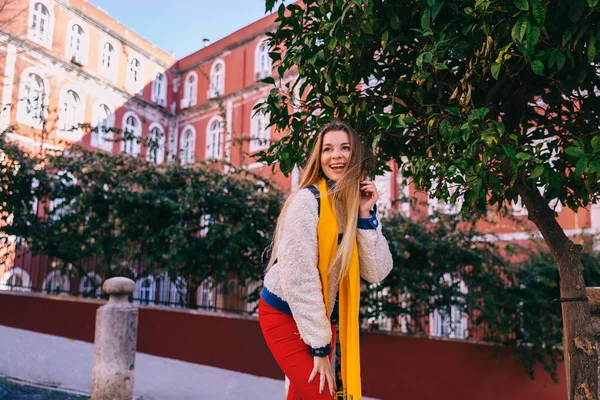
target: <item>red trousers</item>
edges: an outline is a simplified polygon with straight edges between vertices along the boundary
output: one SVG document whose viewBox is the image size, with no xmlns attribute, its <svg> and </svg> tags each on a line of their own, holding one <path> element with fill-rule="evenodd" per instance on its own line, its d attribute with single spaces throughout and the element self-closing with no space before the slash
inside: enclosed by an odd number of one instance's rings
<svg viewBox="0 0 600 400">
<path fill-rule="evenodd" d="M 292 316 L 283 313 L 270 306 L 261 298 L 259 304 L 258 312 L 260 325 L 267 345 L 281 369 L 290 381 L 290 385 L 287 400 L 309 400 L 334 399 L 329 393 L 329 388 L 326 381 L 322 395 L 319 393 L 320 377 L 317 373 L 312 382 L 308 384 L 308 379 L 313 369 L 314 363 L 309 347 L 301 339 L 298 328 Z M 335 325 L 332 325 L 332 353 L 334 348 L 335 338 Z M 331 361 L 331 353 L 329 356 Z"/>
</svg>

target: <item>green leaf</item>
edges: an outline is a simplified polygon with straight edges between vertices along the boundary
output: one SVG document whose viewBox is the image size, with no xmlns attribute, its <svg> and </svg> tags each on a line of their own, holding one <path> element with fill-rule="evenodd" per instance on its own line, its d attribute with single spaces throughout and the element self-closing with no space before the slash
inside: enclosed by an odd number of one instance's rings
<svg viewBox="0 0 600 400">
<path fill-rule="evenodd" d="M 368 22 L 367 23 L 366 21 L 361 24 L 360 25 L 360 29 L 364 32 L 369 35 L 372 35 L 373 33 L 373 29 L 372 25 Z"/>
<path fill-rule="evenodd" d="M 495 62 L 491 64 L 491 72 L 493 77 L 497 80 L 501 69 L 501 64 L 497 62 Z"/>
<path fill-rule="evenodd" d="M 563 34 L 562 39 L 562 46 L 566 46 L 577 31 L 579 27 L 577 25 L 573 25 L 568 28 L 567 28 Z"/>
<path fill-rule="evenodd" d="M 420 19 L 422 29 L 426 31 L 430 29 L 431 12 L 430 8 L 425 8 L 421 16 L 421 21 Z"/>
<path fill-rule="evenodd" d="M 391 27 L 395 30 L 399 30 L 400 28 L 400 21 L 397 15 L 394 14 L 391 19 L 390 22 Z"/>
<path fill-rule="evenodd" d="M 381 42 L 382 48 L 384 48 L 384 50 L 387 45 L 389 37 L 389 31 L 386 30 L 382 35 L 381 40 Z"/>
<path fill-rule="evenodd" d="M 572 157 L 581 157 L 585 155 L 585 153 L 581 148 L 575 147 L 569 147 L 564 150 L 566 154 L 567 154 Z"/>
<path fill-rule="evenodd" d="M 444 0 L 436 0 L 434 5 L 432 7 L 431 15 L 432 21 L 436 21 L 435 20 L 442 8 L 444 4 Z"/>
<path fill-rule="evenodd" d="M 583 2 L 581 1 L 574 1 L 569 8 L 568 13 L 569 20 L 573 23 L 577 23 L 579 21 L 583 14 L 584 8 Z"/>
<path fill-rule="evenodd" d="M 541 31 L 539 26 L 535 24 L 530 24 L 527 33 L 526 32 L 527 47 L 529 54 L 533 54 L 535 47 L 539 41 L 540 37 Z"/>
<path fill-rule="evenodd" d="M 340 102 L 344 104 L 346 104 L 350 103 L 350 100 L 348 96 L 340 96 L 336 99 Z"/>
<path fill-rule="evenodd" d="M 514 148 L 513 149 L 510 145 L 504 144 L 502 146 L 505 152 L 508 156 L 508 157 L 512 159 L 516 159 L 516 156 L 517 154 Z"/>
<path fill-rule="evenodd" d="M 547 13 L 547 11 L 546 7 L 543 3 L 542 0 L 531 0 L 532 12 L 533 15 L 535 20 L 540 26 L 544 26 L 545 21 Z"/>
<path fill-rule="evenodd" d="M 541 176 L 544 172 L 544 166 L 543 164 L 535 167 L 530 176 L 531 179 L 536 179 Z"/>
<path fill-rule="evenodd" d="M 600 162 L 599 162 L 595 160 L 590 160 L 589 166 L 591 170 L 591 171 L 595 172 L 600 178 Z"/>
<path fill-rule="evenodd" d="M 587 170 L 588 166 L 588 159 L 585 157 L 581 157 L 578 161 L 576 165 L 576 174 L 580 175 L 581 174 L 585 174 Z"/>
<path fill-rule="evenodd" d="M 382 136 L 382 133 L 380 133 L 375 136 L 375 137 L 372 144 L 372 152 L 373 154 L 377 154 L 377 147 L 380 140 Z"/>
<path fill-rule="evenodd" d="M 553 50 L 549 58 L 548 63 L 548 68 L 551 69 L 555 64 L 556 66 L 556 70 L 559 71 L 563 68 L 564 65 L 566 60 L 564 55 L 560 50 L 556 49 L 554 50 Z"/>
<path fill-rule="evenodd" d="M 523 152 L 518 152 L 520 153 L 516 154 L 516 158 L 523 161 L 531 159 L 531 155 L 527 153 Z"/>
<path fill-rule="evenodd" d="M 592 137 L 591 143 L 592 147 L 596 153 L 597 152 L 600 151 L 600 137 L 599 135 Z"/>
<path fill-rule="evenodd" d="M 544 64 L 540 61 L 538 60 L 536 60 L 530 63 L 531 67 L 534 73 L 538 75 L 543 75 L 544 68 Z"/>
<path fill-rule="evenodd" d="M 529 4 L 527 0 L 515 0 L 514 3 L 517 8 L 521 10 L 525 11 L 529 10 Z"/>
<path fill-rule="evenodd" d="M 520 42 L 522 41 L 527 31 L 529 24 L 528 20 L 526 18 L 522 17 L 514 24 L 512 29 L 511 34 L 513 41 Z"/>
<path fill-rule="evenodd" d="M 600 0 L 588 0 L 588 6 L 591 8 L 595 7 L 597 5 Z"/>
<path fill-rule="evenodd" d="M 275 84 L 275 79 L 272 77 L 268 77 L 263 79 L 262 78 L 261 82 L 269 84 Z"/>
<path fill-rule="evenodd" d="M 588 62 L 593 62 L 595 58 L 597 53 L 596 42 L 596 37 L 597 36 L 593 35 L 592 30 L 590 30 L 590 35 L 587 46 L 587 56 Z"/>
<path fill-rule="evenodd" d="M 331 108 L 335 108 L 335 106 L 331 98 L 332 97 L 327 96 L 323 96 L 323 98 L 322 99 L 324 104 Z"/>
</svg>

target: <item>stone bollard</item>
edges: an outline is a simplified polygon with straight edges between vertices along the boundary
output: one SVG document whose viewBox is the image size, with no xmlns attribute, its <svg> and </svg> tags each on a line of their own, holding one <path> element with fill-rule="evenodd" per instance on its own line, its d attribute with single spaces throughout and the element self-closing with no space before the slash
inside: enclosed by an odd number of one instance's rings
<svg viewBox="0 0 600 400">
<path fill-rule="evenodd" d="M 103 285 L 103 291 L 109 295 L 109 301 L 97 310 L 96 319 L 94 349 L 94 361 L 92 381 L 92 400 L 131 400 L 133 396 L 135 358 L 138 323 L 138 310 L 136 306 L 129 302 L 129 296 L 135 291 L 135 284 L 130 278 L 116 277 L 107 280 Z"/>
<path fill-rule="evenodd" d="M 586 290 L 586 294 L 589 300 L 590 309 L 591 315 L 591 320 L 593 335 L 595 342 L 596 347 L 600 357 L 600 287 L 587 287 Z M 600 364 L 598 370 L 598 376 L 600 381 Z"/>
</svg>

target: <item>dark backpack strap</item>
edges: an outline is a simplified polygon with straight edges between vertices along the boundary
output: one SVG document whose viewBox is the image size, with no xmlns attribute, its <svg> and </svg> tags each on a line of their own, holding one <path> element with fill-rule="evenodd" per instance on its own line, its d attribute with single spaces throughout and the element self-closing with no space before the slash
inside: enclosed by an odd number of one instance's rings
<svg viewBox="0 0 600 400">
<path fill-rule="evenodd" d="M 318 213 L 320 217 L 320 192 L 318 188 L 313 185 L 311 185 L 307 187 L 312 193 L 317 201 L 318 205 Z"/>
</svg>

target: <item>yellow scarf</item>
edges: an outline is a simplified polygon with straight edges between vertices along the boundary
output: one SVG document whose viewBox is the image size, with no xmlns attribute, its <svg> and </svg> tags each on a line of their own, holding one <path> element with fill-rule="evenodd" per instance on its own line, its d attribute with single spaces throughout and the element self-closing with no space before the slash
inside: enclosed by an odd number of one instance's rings
<svg viewBox="0 0 600 400">
<path fill-rule="evenodd" d="M 348 273 L 340 282 L 339 295 L 339 336 L 341 348 L 341 366 L 344 395 L 343 399 L 354 400 L 361 400 L 360 354 L 359 337 L 360 275 L 358 249 L 355 241 Z M 318 226 L 318 237 L 319 259 L 318 267 L 321 279 L 324 299 L 328 316 L 332 316 L 329 307 L 328 291 L 329 277 L 328 272 L 337 250 L 338 244 L 338 226 L 332 199 L 328 194 L 328 189 L 325 179 L 321 179 L 318 185 L 320 193 L 320 214 Z"/>
</svg>

